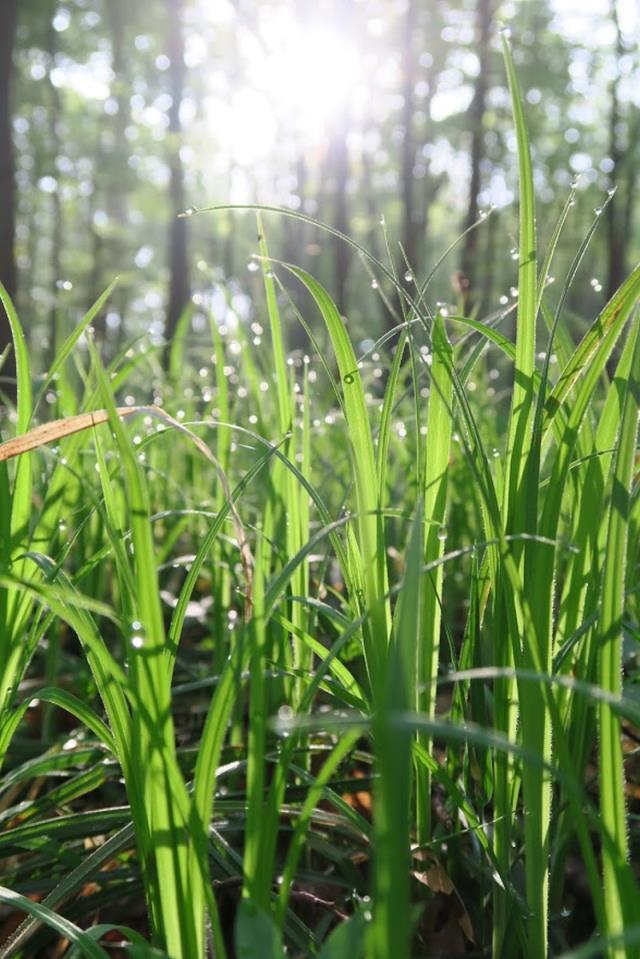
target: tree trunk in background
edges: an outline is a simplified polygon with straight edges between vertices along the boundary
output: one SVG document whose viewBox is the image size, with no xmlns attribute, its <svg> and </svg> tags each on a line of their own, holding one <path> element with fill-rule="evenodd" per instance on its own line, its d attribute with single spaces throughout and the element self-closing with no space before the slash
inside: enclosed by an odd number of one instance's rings
<svg viewBox="0 0 640 959">
<path fill-rule="evenodd" d="M 471 152 L 470 156 L 471 170 L 468 205 L 463 227 L 465 231 L 478 219 L 479 213 L 478 197 L 481 189 L 481 165 L 484 155 L 484 120 L 488 82 L 490 47 L 490 36 L 493 13 L 493 0 L 477 0 L 476 13 L 476 42 L 475 47 L 479 61 L 479 71 L 475 81 L 474 94 L 469 110 L 472 132 Z M 465 239 L 460 262 L 461 280 L 469 284 L 470 292 L 477 288 L 477 257 L 478 231 L 474 228 Z"/>
<path fill-rule="evenodd" d="M 179 318 L 190 300 L 190 288 L 187 257 L 188 219 L 178 217 L 179 213 L 184 211 L 186 206 L 183 163 L 180 152 L 182 144 L 180 109 L 183 97 L 185 73 L 183 26 L 182 22 L 183 0 L 167 0 L 168 16 L 168 53 L 170 60 L 170 91 L 172 102 L 169 111 L 168 145 L 170 176 L 169 188 L 170 216 L 168 254 L 169 264 L 169 292 L 165 331 L 167 346 L 165 353 L 166 361 Z"/>
<path fill-rule="evenodd" d="M 416 271 L 420 277 L 418 257 L 417 229 L 420 213 L 416 202 L 414 169 L 416 161 L 416 145 L 414 133 L 414 118 L 416 103 L 415 87 L 417 78 L 416 47 L 416 29 L 417 21 L 415 0 L 409 0 L 404 23 L 403 50 L 402 60 L 403 68 L 403 82 L 402 86 L 403 104 L 403 132 L 401 168 L 403 215 L 402 242 L 405 254 L 412 272 Z M 405 273 L 406 265 L 403 261 L 401 265 L 401 274 Z"/>
<path fill-rule="evenodd" d="M 17 275 L 14 246 L 15 238 L 15 203 L 14 158 L 12 124 L 13 48 L 14 50 L 17 15 L 17 0 L 3 0 L 0 4 L 0 280 L 11 296 L 15 297 L 17 286 Z M 11 341 L 10 329 L 4 310 L 0 307 L 0 354 Z M 12 351 L 0 372 L 0 376 L 14 381 L 15 375 L 15 358 Z M 16 395 L 11 383 L 2 382 L 2 388 L 10 396 Z"/>
<path fill-rule="evenodd" d="M 632 242 L 634 227 L 634 217 L 636 201 L 636 191 L 638 176 L 638 166 L 640 162 L 640 112 L 636 110 L 634 114 L 634 122 L 630 125 L 628 142 L 625 159 L 626 168 L 625 189 L 626 200 L 622 225 L 622 230 L 628 244 Z"/>
<path fill-rule="evenodd" d="M 347 187 L 349 168 L 347 140 L 350 126 L 349 98 L 347 97 L 335 116 L 329 143 L 327 159 L 328 177 L 333 204 L 332 224 L 339 232 L 349 234 L 349 217 Z M 351 256 L 348 245 L 337 237 L 333 239 L 334 258 L 334 285 L 336 303 L 340 313 L 345 314 L 347 310 L 347 282 Z M 335 5 L 335 14 L 341 25 L 341 32 L 348 37 L 352 34 L 352 23 L 354 12 L 354 0 L 339 0 Z"/>
<path fill-rule="evenodd" d="M 348 128 L 348 123 L 345 118 L 341 118 L 340 124 L 333 139 L 329 155 L 329 165 L 334 186 L 333 195 L 334 210 L 333 219 L 333 225 L 339 231 L 346 234 L 349 230 L 349 221 L 347 205 L 348 152 L 346 139 Z M 342 240 L 334 238 L 335 293 L 338 309 L 343 314 L 347 312 L 347 281 L 350 259 L 348 245 Z"/>
<path fill-rule="evenodd" d="M 106 8 L 109 20 L 113 77 L 111 93 L 117 104 L 117 112 L 109 118 L 112 141 L 110 145 L 107 167 L 109 174 L 109 186 L 107 190 L 106 201 L 110 225 L 110 231 L 106 254 L 108 271 L 107 282 L 111 282 L 115 275 L 131 267 L 131 250 L 127 241 L 127 196 L 130 174 L 128 165 L 129 153 L 126 132 L 130 119 L 129 97 L 132 86 L 126 53 L 126 25 L 128 0 L 106 0 Z M 112 300 L 121 319 L 119 338 L 125 335 L 124 329 L 127 297 L 127 291 L 122 282 L 115 291 Z"/>
<path fill-rule="evenodd" d="M 612 296 L 621 284 L 626 274 L 626 258 L 627 236 L 624 229 L 625 211 L 633 197 L 624 195 L 621 175 L 625 160 L 625 152 L 622 147 L 619 126 L 621 119 L 619 96 L 619 83 L 620 79 L 619 64 L 625 50 L 624 42 L 618 18 L 616 0 L 611 1 L 611 16 L 616 32 L 615 55 L 615 72 L 611 81 L 610 94 L 609 135 L 609 153 L 612 163 L 612 167 L 609 177 L 610 189 L 617 188 L 617 194 L 610 202 L 607 210 L 608 266 L 606 285 L 608 297 Z"/>
<path fill-rule="evenodd" d="M 377 200 L 374 185 L 373 167 L 370 154 L 365 144 L 361 157 L 362 171 L 361 189 L 366 211 L 367 219 L 366 248 L 376 259 L 380 260 L 382 253 L 381 245 L 382 237 L 382 229 L 380 218 L 382 213 Z M 395 320 L 391 311 L 387 306 L 375 284 L 383 281 L 381 276 L 375 275 L 373 287 L 375 298 L 380 314 L 380 333 L 384 333 L 395 325 Z"/>
<path fill-rule="evenodd" d="M 49 56 L 49 71 L 48 76 L 49 98 L 48 124 L 49 130 L 49 154 L 51 158 L 51 175 L 55 177 L 57 185 L 51 194 L 51 245 L 49 269 L 50 275 L 49 343 L 47 352 L 50 366 L 57 352 L 58 331 L 58 303 L 60 292 L 58 284 L 61 279 L 62 244 L 64 235 L 62 213 L 60 173 L 56 168 L 56 160 L 61 152 L 60 130 L 61 102 L 59 91 L 50 79 L 54 68 L 57 49 L 57 34 L 53 27 L 54 6 L 50 12 L 50 20 L 47 37 L 47 52 Z"/>
</svg>

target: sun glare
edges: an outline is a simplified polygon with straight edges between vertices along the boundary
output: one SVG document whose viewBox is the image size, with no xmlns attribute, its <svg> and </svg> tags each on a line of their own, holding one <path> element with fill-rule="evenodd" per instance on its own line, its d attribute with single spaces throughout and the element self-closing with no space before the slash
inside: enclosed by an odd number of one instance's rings
<svg viewBox="0 0 640 959">
<path fill-rule="evenodd" d="M 323 28 L 308 28 L 304 30 L 293 30 L 281 51 L 266 63 L 265 83 L 270 93 L 291 110 L 294 119 L 309 135 L 325 132 L 325 128 L 333 122 L 349 103 L 358 79 L 358 51 L 336 32 Z"/>
<path fill-rule="evenodd" d="M 291 16 L 272 16 L 258 23 L 256 31 L 243 36 L 240 43 L 240 51 L 247 64 L 245 85 L 233 92 L 227 124 L 231 148 L 242 161 L 258 160 L 267 153 L 284 132 L 311 146 L 324 142 L 341 120 L 363 81 L 359 52 L 355 44 L 324 23 L 299 25 Z"/>
</svg>

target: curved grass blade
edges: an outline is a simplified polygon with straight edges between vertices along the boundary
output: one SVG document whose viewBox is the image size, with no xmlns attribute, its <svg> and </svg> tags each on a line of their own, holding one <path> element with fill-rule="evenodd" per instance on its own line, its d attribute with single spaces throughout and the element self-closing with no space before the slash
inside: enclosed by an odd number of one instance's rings
<svg viewBox="0 0 640 959">
<path fill-rule="evenodd" d="M 109 954 L 77 926 L 63 917 L 59 916 L 50 909 L 23 896 L 3 886 L 0 886 L 0 901 L 29 914 L 35 917 L 71 942 L 78 945 L 83 955 L 91 959 L 109 959 Z"/>
</svg>

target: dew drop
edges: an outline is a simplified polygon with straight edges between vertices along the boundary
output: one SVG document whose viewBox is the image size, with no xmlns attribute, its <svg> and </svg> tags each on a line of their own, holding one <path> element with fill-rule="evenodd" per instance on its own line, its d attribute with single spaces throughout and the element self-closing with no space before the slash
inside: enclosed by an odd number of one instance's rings
<svg viewBox="0 0 640 959">
<path fill-rule="evenodd" d="M 407 270 L 404 275 L 404 278 L 405 282 L 409 283 L 414 282 L 414 278 L 412 272 L 409 270 Z"/>
<path fill-rule="evenodd" d="M 379 285 L 377 280 L 376 279 L 372 279 L 371 284 L 371 289 L 375 290 L 379 288 Z"/>
<path fill-rule="evenodd" d="M 596 216 L 600 216 L 603 212 L 603 208 L 600 206 L 596 207 L 595 207 L 593 211 Z"/>
<path fill-rule="evenodd" d="M 254 260 L 250 260 L 247 266 L 247 270 L 250 272 L 255 272 L 259 270 L 259 264 Z"/>
<path fill-rule="evenodd" d="M 442 542 L 446 541 L 448 534 L 447 526 L 442 525 L 439 529 L 437 535 L 438 540 Z"/>
<path fill-rule="evenodd" d="M 512 260 L 517 261 L 519 257 L 519 252 L 517 247 L 512 247 L 510 251 L 510 256 Z"/>
</svg>

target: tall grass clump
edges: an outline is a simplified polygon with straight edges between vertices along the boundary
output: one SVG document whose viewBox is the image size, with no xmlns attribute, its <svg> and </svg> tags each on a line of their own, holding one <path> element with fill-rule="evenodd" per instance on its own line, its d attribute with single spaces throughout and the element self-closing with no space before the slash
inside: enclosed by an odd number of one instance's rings
<svg viewBox="0 0 640 959">
<path fill-rule="evenodd" d="M 460 954 L 542 958 L 558 954 L 632 956 L 640 941 L 625 789 L 624 719 L 639 723 L 623 669 L 625 644 L 637 631 L 638 484 L 635 470 L 640 381 L 639 265 L 575 342 L 565 306 L 602 215 L 598 211 L 563 280 L 550 287 L 552 264 L 577 195 L 573 188 L 543 251 L 540 245 L 527 123 L 507 35 L 502 36 L 519 156 L 518 303 L 482 318 L 429 300 L 436 267 L 424 279 L 391 250 L 385 263 L 338 233 L 362 257 L 397 325 L 363 356 L 327 289 L 305 270 L 271 256 L 265 225 L 276 211 L 336 235 L 334 229 L 291 211 L 257 208 L 258 248 L 251 272 L 257 302 L 254 341 L 242 324 L 224 331 L 214 317 L 205 343 L 192 343 L 191 312 L 184 312 L 165 371 L 155 349 L 131 347 L 104 366 L 90 327 L 112 291 L 108 289 L 65 343 L 35 393 L 27 342 L 10 298 L 1 290 L 18 361 L 15 421 L 0 448 L 0 812 L 5 881 L 0 896 L 12 921 L 0 957 L 36 955 L 65 938 L 73 955 L 105 956 L 114 940 L 130 955 L 182 959 L 236 956 L 404 957 Z M 305 328 L 309 355 L 288 349 L 291 319 Z M 46 390 L 55 391 L 56 419 L 43 423 L 39 405 Z M 572 885 L 569 864 L 580 872 L 581 893 Z"/>
</svg>

